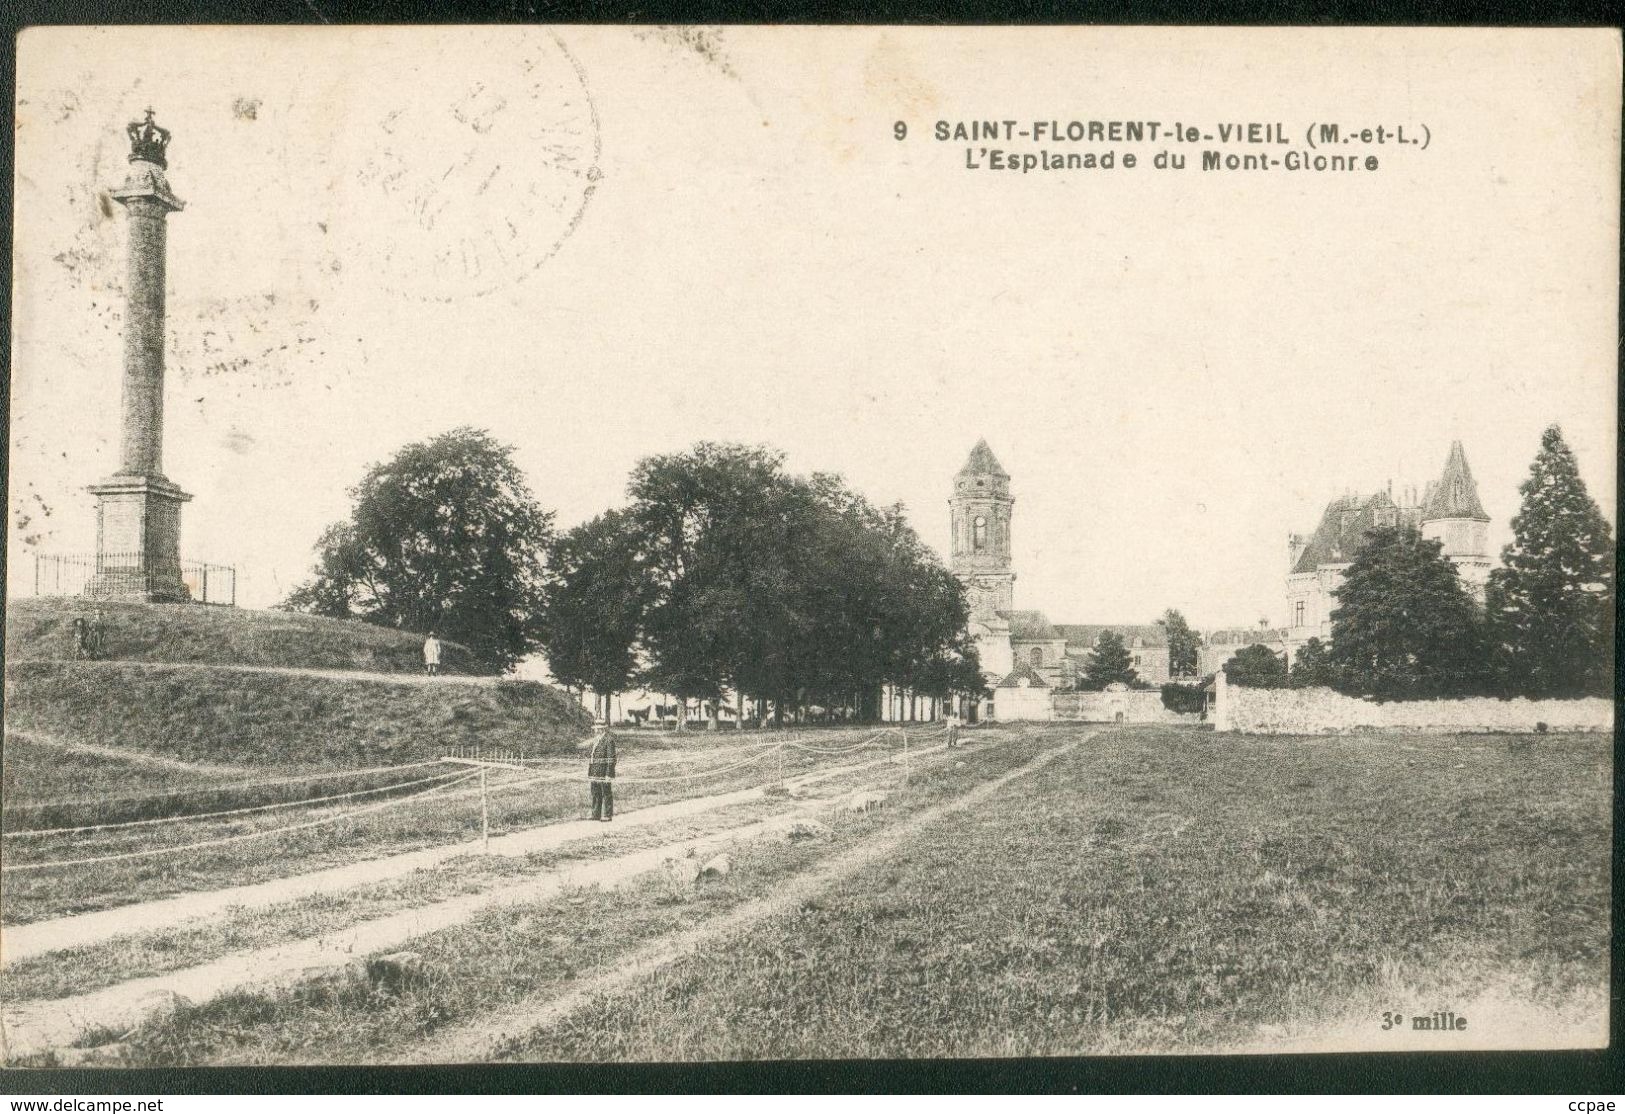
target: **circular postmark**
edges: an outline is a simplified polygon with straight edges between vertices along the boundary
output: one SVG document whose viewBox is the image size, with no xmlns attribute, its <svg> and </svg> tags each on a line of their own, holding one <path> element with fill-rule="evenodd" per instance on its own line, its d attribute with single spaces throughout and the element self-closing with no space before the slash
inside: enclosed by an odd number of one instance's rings
<svg viewBox="0 0 1625 1114">
<path fill-rule="evenodd" d="M 479 32 L 458 41 L 456 54 L 415 58 L 411 83 L 390 83 L 394 96 L 370 98 L 349 133 L 355 147 L 345 200 L 334 221 L 342 226 L 345 264 L 371 268 L 383 289 L 410 299 L 441 302 L 482 295 L 514 285 L 554 256 L 580 223 L 599 179 L 599 120 L 581 66 L 558 36 L 549 32 L 524 35 L 516 50 L 510 28 L 507 41 L 494 40 L 482 51 Z"/>
</svg>

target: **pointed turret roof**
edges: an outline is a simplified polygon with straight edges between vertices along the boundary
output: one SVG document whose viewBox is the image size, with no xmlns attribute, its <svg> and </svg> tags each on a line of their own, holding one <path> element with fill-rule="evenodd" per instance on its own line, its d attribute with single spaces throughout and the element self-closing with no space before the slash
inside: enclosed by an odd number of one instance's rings
<svg viewBox="0 0 1625 1114">
<path fill-rule="evenodd" d="M 1467 462 L 1461 441 L 1453 441 L 1441 479 L 1430 490 L 1423 509 L 1423 521 L 1447 519 L 1471 519 L 1484 522 L 1490 521 L 1479 500 L 1476 485 Z"/>
<path fill-rule="evenodd" d="M 986 475 L 1009 479 L 1009 475 L 1001 466 L 983 437 L 971 451 L 964 465 L 958 474 L 962 476 L 967 475 Z"/>
</svg>

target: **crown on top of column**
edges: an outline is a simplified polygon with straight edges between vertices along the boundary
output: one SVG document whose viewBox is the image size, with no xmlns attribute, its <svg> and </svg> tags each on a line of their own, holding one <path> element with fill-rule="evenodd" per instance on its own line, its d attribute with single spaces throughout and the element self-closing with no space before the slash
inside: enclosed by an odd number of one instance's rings
<svg viewBox="0 0 1625 1114">
<path fill-rule="evenodd" d="M 156 124 L 154 120 L 154 110 L 150 107 L 145 110 L 145 120 L 130 123 L 127 128 L 131 145 L 130 162 L 145 161 L 167 169 L 166 151 L 171 135 L 169 131 Z"/>
<path fill-rule="evenodd" d="M 134 202 L 155 202 L 169 212 L 183 210 L 184 204 L 170 189 L 165 173 L 167 166 L 166 151 L 172 133 L 155 123 L 153 110 L 148 108 L 144 120 L 132 122 L 126 127 L 132 149 L 128 157 L 131 167 L 123 184 L 109 193 L 112 198 L 127 206 Z"/>
</svg>

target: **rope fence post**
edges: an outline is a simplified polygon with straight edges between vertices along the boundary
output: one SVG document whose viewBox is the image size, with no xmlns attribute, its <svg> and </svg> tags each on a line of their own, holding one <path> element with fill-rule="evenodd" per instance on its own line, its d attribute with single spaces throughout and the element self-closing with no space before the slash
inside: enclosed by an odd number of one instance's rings
<svg viewBox="0 0 1625 1114">
<path fill-rule="evenodd" d="M 487 768 L 482 764 L 480 771 L 481 810 L 482 832 L 482 852 L 489 855 L 489 829 L 487 783 Z"/>
</svg>

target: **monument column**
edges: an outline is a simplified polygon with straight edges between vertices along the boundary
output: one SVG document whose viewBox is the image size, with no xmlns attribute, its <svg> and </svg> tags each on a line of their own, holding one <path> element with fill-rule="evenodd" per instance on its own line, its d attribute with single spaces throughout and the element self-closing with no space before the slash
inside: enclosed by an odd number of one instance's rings
<svg viewBox="0 0 1625 1114">
<path fill-rule="evenodd" d="M 120 461 L 116 475 L 87 489 L 97 496 L 97 574 L 84 590 L 97 598 L 154 601 L 188 600 L 191 596 L 181 577 L 179 553 L 180 509 L 191 498 L 163 474 L 162 457 L 167 216 L 185 206 L 170 190 L 166 177 L 169 132 L 155 124 L 150 108 L 143 121 L 129 124 L 130 169 L 123 186 L 110 192 L 128 213 L 127 274 Z"/>
</svg>

